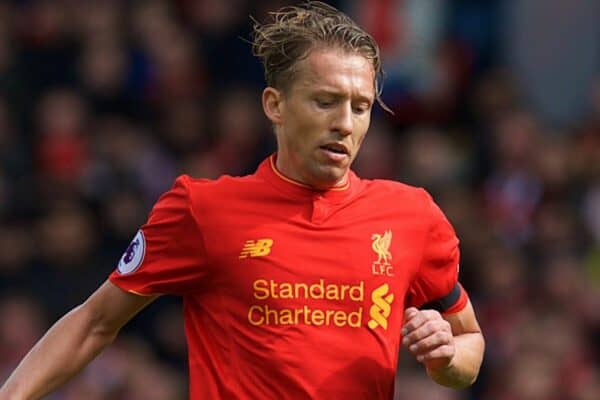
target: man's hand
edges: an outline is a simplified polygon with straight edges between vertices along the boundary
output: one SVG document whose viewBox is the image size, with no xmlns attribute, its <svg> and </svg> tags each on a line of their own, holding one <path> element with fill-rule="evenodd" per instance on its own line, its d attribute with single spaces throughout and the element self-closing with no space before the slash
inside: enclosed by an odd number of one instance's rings
<svg viewBox="0 0 600 400">
<path fill-rule="evenodd" d="M 466 387 L 473 383 L 477 376 L 481 365 L 485 344 L 470 301 L 469 301 L 462 311 L 442 316 L 439 312 L 432 310 L 421 310 L 411 307 L 405 310 L 405 321 L 402 329 L 403 343 L 416 358 L 420 362 L 424 364 L 430 377 L 439 384 L 457 389 Z"/>
<path fill-rule="evenodd" d="M 415 357 L 420 362 L 424 364 L 428 370 L 438 370 L 450 367 L 454 358 L 456 351 L 452 329 L 450 323 L 444 319 L 438 311 L 432 310 L 419 310 L 413 307 L 411 307 L 405 310 L 405 321 L 402 330 L 403 338 L 402 342 Z"/>
</svg>

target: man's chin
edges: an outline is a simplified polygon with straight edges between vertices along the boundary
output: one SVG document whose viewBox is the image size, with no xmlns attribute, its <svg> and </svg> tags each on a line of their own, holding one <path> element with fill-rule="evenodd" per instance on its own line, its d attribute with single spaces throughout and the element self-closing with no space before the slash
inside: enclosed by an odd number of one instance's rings
<svg viewBox="0 0 600 400">
<path fill-rule="evenodd" d="M 327 167 L 317 176 L 315 176 L 312 186 L 320 190 L 325 190 L 333 188 L 339 186 L 343 186 L 347 181 L 347 177 L 348 169 L 346 168 Z"/>
</svg>

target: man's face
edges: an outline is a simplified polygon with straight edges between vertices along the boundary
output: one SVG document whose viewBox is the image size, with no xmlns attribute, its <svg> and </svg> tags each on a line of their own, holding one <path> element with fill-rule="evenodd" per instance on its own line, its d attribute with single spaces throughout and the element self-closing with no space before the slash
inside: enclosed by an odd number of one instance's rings
<svg viewBox="0 0 600 400">
<path fill-rule="evenodd" d="M 369 60 L 357 53 L 348 53 L 338 49 L 313 50 L 308 57 L 297 64 L 297 73 L 291 87 L 284 93 L 272 89 L 271 95 L 278 99 L 278 112 L 275 118 L 266 113 L 274 123 L 278 141 L 277 167 L 285 176 L 319 189 L 326 189 L 344 182 L 349 168 L 355 158 L 369 127 L 371 109 L 375 98 L 374 79 L 374 68 Z"/>
</svg>

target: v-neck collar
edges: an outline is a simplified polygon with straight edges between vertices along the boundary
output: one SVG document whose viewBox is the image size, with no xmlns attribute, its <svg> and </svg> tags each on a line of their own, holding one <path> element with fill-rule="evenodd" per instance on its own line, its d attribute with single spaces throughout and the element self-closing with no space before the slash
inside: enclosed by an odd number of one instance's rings
<svg viewBox="0 0 600 400">
<path fill-rule="evenodd" d="M 311 199 L 320 198 L 335 203 L 339 203 L 349 198 L 355 193 L 359 186 L 360 180 L 351 169 L 348 173 L 346 182 L 342 185 L 331 188 L 327 190 L 319 190 L 285 176 L 276 168 L 276 153 L 270 156 L 260 164 L 257 171 L 257 175 L 261 177 L 274 186 L 280 191 L 293 197 L 301 199 Z"/>
</svg>

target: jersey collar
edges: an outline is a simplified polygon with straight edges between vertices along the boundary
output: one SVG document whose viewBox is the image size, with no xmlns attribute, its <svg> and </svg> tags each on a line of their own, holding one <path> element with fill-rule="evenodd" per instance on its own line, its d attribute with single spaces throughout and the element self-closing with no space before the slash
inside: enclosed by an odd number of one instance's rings
<svg viewBox="0 0 600 400">
<path fill-rule="evenodd" d="M 257 174 L 281 191 L 289 194 L 294 197 L 307 198 L 321 197 L 333 201 L 341 201 L 351 196 L 355 191 L 359 183 L 359 179 L 350 169 L 345 183 L 326 190 L 321 190 L 315 189 L 307 185 L 287 177 L 280 172 L 276 166 L 276 152 L 262 162 L 257 170 Z"/>
</svg>

